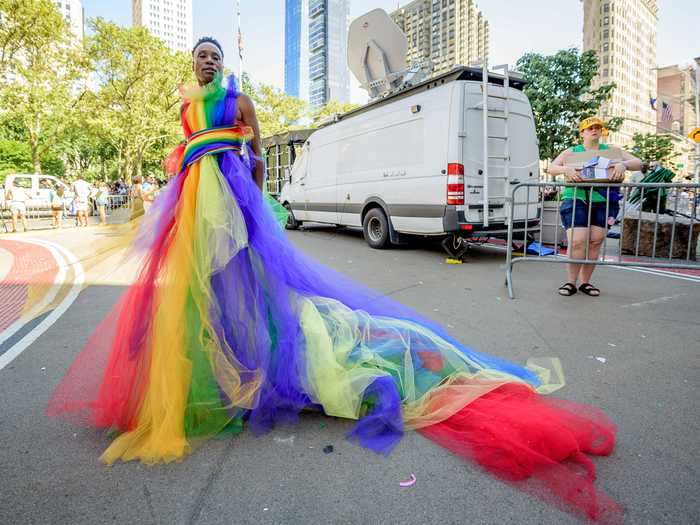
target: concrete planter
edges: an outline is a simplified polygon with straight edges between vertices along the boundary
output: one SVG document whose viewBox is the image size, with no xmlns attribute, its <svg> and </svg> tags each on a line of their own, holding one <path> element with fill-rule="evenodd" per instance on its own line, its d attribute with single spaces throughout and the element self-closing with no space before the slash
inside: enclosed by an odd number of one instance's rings
<svg viewBox="0 0 700 525">
<path fill-rule="evenodd" d="M 673 233 L 673 248 L 672 259 L 686 259 L 690 252 L 690 260 L 697 261 L 698 238 L 700 231 L 700 223 L 694 221 L 692 235 L 690 235 L 691 223 L 689 219 L 677 216 L 675 220 L 675 227 L 673 217 L 668 215 L 659 215 L 657 220 L 655 213 L 642 212 L 640 221 L 639 212 L 630 211 L 624 218 L 623 222 L 622 245 L 622 253 L 646 257 L 669 258 L 671 247 L 671 238 Z M 639 231 L 639 246 L 638 253 L 636 247 L 638 229 Z M 654 243 L 655 229 L 656 231 L 656 248 L 654 251 Z M 688 243 L 690 243 L 690 251 L 688 252 Z"/>
</svg>

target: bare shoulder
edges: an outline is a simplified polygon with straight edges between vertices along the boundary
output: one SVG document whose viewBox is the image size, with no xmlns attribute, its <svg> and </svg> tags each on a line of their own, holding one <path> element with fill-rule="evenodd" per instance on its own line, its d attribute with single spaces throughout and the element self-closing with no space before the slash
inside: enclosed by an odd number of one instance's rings
<svg viewBox="0 0 700 525">
<path fill-rule="evenodd" d="M 570 157 L 573 152 L 573 148 L 568 148 L 564 150 L 554 159 L 555 160 L 551 163 L 556 165 L 560 165 L 569 157 Z"/>
<path fill-rule="evenodd" d="M 252 100 L 247 94 L 241 93 L 238 97 L 239 108 L 240 107 L 242 111 L 249 111 L 254 109 L 254 104 Z"/>
</svg>

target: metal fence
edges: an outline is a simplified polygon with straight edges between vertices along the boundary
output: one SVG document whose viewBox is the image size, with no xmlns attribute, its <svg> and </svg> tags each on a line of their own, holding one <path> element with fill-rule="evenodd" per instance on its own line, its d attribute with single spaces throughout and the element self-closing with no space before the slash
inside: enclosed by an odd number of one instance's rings
<svg viewBox="0 0 700 525">
<path fill-rule="evenodd" d="M 700 269 L 697 258 L 700 229 L 700 184 L 680 183 L 627 183 L 621 184 L 593 183 L 574 184 L 551 182 L 517 184 L 513 188 L 509 198 L 508 231 L 506 264 L 506 282 L 510 299 L 514 298 L 513 283 L 513 267 L 517 262 L 542 262 L 680 269 Z M 524 229 L 514 229 L 512 209 L 523 204 L 530 210 L 532 186 L 538 188 L 539 202 L 536 208 L 542 219 L 539 226 L 528 229 L 526 220 Z M 595 224 L 594 217 L 602 212 L 604 206 L 606 226 L 615 231 L 619 226 L 619 235 L 606 232 L 600 241 L 595 241 L 598 257 L 590 257 L 592 228 Z M 581 250 L 580 234 L 575 247 L 571 245 L 570 230 L 565 230 L 561 217 L 562 205 L 565 201 L 576 229 L 585 230 L 585 250 Z M 566 188 L 573 188 L 577 192 L 584 192 L 585 200 L 562 201 L 556 198 Z M 604 197 L 604 203 L 588 205 L 596 193 Z M 577 206 L 585 219 L 580 227 L 575 219 Z"/>
<path fill-rule="evenodd" d="M 109 212 L 109 210 L 116 210 L 122 208 L 129 208 L 131 203 L 130 195 L 126 194 L 112 194 L 107 196 L 107 201 L 106 208 Z"/>
<path fill-rule="evenodd" d="M 113 194 L 107 196 L 107 202 L 105 206 L 107 214 L 120 209 L 129 208 L 132 200 L 128 194 Z M 51 218 L 52 212 L 48 204 L 36 205 L 32 205 L 32 203 L 27 203 L 25 215 L 28 220 L 34 220 Z M 10 201 L 0 205 L 0 220 L 7 221 L 11 220 Z M 66 199 L 64 203 L 64 217 L 71 217 L 75 215 L 71 210 L 71 199 Z M 91 200 L 90 213 L 97 214 L 97 209 L 93 204 Z M 4 222 L 0 227 L 0 230 L 10 231 Z"/>
</svg>

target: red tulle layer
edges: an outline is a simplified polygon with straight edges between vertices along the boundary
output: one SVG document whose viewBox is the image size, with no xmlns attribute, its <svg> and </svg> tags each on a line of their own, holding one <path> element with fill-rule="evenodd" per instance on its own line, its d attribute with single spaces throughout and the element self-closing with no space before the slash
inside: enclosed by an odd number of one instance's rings
<svg viewBox="0 0 700 525">
<path fill-rule="evenodd" d="M 138 277 L 97 328 L 54 392 L 47 407 L 47 415 L 66 419 L 78 423 L 100 428 L 110 428 L 126 431 L 134 427 L 149 379 L 150 367 L 150 354 L 146 351 L 148 344 L 149 328 L 154 315 L 155 285 L 160 269 L 159 262 L 163 259 L 171 239 L 170 231 L 173 225 L 172 220 L 158 235 Z"/>
<path fill-rule="evenodd" d="M 492 474 L 548 501 L 591 520 L 612 523 L 622 522 L 623 508 L 595 487 L 595 466 L 587 455 L 609 455 L 614 448 L 616 427 L 601 411 L 585 405 L 541 396 L 524 384 L 513 383 L 504 385 L 472 402 L 447 420 L 420 430 L 420 432 L 438 444 L 463 457 L 476 462 Z"/>
</svg>

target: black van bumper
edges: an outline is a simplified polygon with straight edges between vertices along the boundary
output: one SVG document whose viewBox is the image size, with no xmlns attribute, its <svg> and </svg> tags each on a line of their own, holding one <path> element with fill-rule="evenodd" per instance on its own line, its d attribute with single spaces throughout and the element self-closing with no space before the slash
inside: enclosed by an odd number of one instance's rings
<svg viewBox="0 0 700 525">
<path fill-rule="evenodd" d="M 489 226 L 484 226 L 483 223 L 477 223 L 467 222 L 463 211 L 458 211 L 456 206 L 446 206 L 445 213 L 443 217 L 443 227 L 445 232 L 455 235 L 472 238 L 477 237 L 498 237 L 507 235 L 508 229 L 507 222 L 490 222 Z M 533 229 L 539 226 L 540 222 L 539 218 L 527 219 L 527 229 Z M 514 231 L 524 230 L 526 227 L 526 221 L 523 220 L 514 222 L 513 227 Z"/>
</svg>

